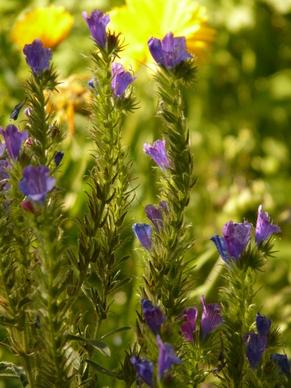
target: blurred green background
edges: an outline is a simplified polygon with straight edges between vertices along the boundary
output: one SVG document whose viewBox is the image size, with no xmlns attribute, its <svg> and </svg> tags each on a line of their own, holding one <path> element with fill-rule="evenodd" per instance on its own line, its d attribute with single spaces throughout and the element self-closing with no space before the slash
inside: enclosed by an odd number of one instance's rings
<svg viewBox="0 0 291 388">
<path fill-rule="evenodd" d="M 291 230 L 291 137 L 290 133 L 291 111 L 291 0 L 207 0 L 199 2 L 208 8 L 209 24 L 216 29 L 215 41 L 206 58 L 200 66 L 196 84 L 187 97 L 187 107 L 197 181 L 187 213 L 187 222 L 191 224 L 195 243 L 190 255 L 196 264 L 191 295 L 195 304 L 202 293 L 207 294 L 208 300 L 215 301 L 220 280 L 221 263 L 209 239 L 214 233 L 220 233 L 223 224 L 230 219 L 237 221 L 245 219 L 255 222 L 257 206 L 262 203 L 282 229 L 282 236 L 276 242 L 276 256 L 265 266 L 265 272 L 258 275 L 258 285 L 257 304 L 260 311 L 271 318 L 282 332 L 282 342 L 288 345 L 283 349 L 291 357 L 291 242 L 289 238 Z M 87 93 L 87 82 L 90 77 L 88 54 L 92 45 L 86 25 L 80 15 L 83 10 L 101 9 L 106 10 L 124 1 L 73 0 L 51 1 L 0 0 L 0 125 L 8 124 L 10 111 L 24 96 L 23 85 L 29 73 L 21 52 L 11 41 L 10 34 L 11 26 L 19 14 L 26 8 L 51 4 L 63 5 L 74 17 L 74 25 L 69 35 L 54 51 L 53 60 L 61 79 L 67 79 L 65 91 L 61 91 L 56 106 L 64 117 L 64 129 L 68 134 L 61 148 L 66 152 L 59 178 L 59 185 L 64 189 L 67 209 L 73 217 L 81 214 L 84 209 L 84 184 L 82 177 L 86 170 L 91 147 L 87 140 L 89 119 L 86 113 Z M 127 289 L 118 292 L 115 297 L 111 315 L 105 331 L 117 326 L 134 325 L 138 299 L 139 274 L 143 271 L 144 253 L 133 240 L 130 231 L 132 222 L 146 221 L 143 208 L 146 204 L 155 202 L 158 189 L 154 182 L 156 172 L 142 150 L 144 141 L 151 141 L 159 136 L 159 121 L 154 117 L 157 101 L 153 93 L 154 85 L 151 74 L 144 65 L 136 73 L 135 92 L 140 108 L 126 120 L 124 142 L 129 148 L 129 157 L 133 162 L 133 175 L 138 186 L 134 203 L 127 218 L 129 259 L 124 269 L 133 279 Z M 111 338 L 112 357 L 108 359 L 101 355 L 97 361 L 108 367 L 117 366 L 126 348 L 132 339 L 133 333 L 121 334 Z M 66 104 L 70 99 L 75 109 L 74 129 L 68 125 Z M 0 348 L 0 359 L 14 359 L 5 350 Z M 0 387 L 15 387 L 14 382 L 5 379 Z M 6 337 L 2 331 L 2 341 Z M 23 114 L 18 121 L 20 126 Z"/>
</svg>

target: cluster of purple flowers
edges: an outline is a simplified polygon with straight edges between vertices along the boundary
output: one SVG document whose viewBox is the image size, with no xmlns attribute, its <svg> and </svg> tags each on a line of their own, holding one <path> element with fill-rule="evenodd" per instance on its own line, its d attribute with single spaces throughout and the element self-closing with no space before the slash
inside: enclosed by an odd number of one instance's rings
<svg viewBox="0 0 291 388">
<path fill-rule="evenodd" d="M 248 333 L 244 338 L 246 346 L 246 354 L 250 364 L 251 368 L 256 368 L 258 365 L 266 349 L 271 325 L 271 321 L 264 316 L 257 313 L 256 320 L 257 333 L 253 332 Z"/>
<path fill-rule="evenodd" d="M 159 353 L 157 364 L 158 374 L 159 379 L 162 379 L 165 374 L 173 365 L 182 363 L 181 361 L 176 355 L 173 347 L 169 344 L 163 342 L 160 336 L 160 331 L 162 324 L 166 321 L 166 317 L 163 313 L 159 307 L 155 306 L 147 299 L 143 299 L 141 302 L 143 316 L 144 320 L 152 332 L 156 337 L 156 341 Z M 138 378 L 144 382 L 151 387 L 154 385 L 154 365 L 152 362 L 145 359 L 140 359 L 139 357 L 133 356 L 131 359 L 131 363 L 135 368 Z"/>
<path fill-rule="evenodd" d="M 173 348 L 170 344 L 163 343 L 160 336 L 161 328 L 166 320 L 166 316 L 165 315 L 158 306 L 154 306 L 149 300 L 143 299 L 141 303 L 143 319 L 151 331 L 156 336 L 157 344 L 159 349 L 158 366 L 158 375 L 161 380 L 166 371 L 170 369 L 172 365 L 178 364 L 182 361 L 177 357 Z M 201 329 L 201 338 L 203 340 L 219 326 L 223 323 L 220 311 L 220 306 L 217 304 L 207 304 L 204 297 L 201 298 L 202 309 L 202 313 L 200 325 Z M 194 335 L 196 327 L 196 322 L 198 315 L 198 309 L 195 307 L 184 310 L 183 321 L 181 325 L 181 332 L 184 338 L 188 341 L 194 342 Z M 153 383 L 153 375 L 154 367 L 153 363 L 146 360 L 142 360 L 137 357 L 132 357 L 131 361 L 134 366 L 139 377 L 151 387 Z"/>
<path fill-rule="evenodd" d="M 169 344 L 162 341 L 159 335 L 157 335 L 156 340 L 157 345 L 159 352 L 157 363 L 158 378 L 162 379 L 166 373 L 173 365 L 177 365 L 181 363 L 181 361 L 176 355 L 173 347 Z M 152 362 L 145 359 L 142 359 L 136 356 L 132 356 L 130 360 L 136 371 L 138 379 L 142 382 L 146 383 L 148 386 L 153 387 L 154 385 L 154 365 Z"/>
<path fill-rule="evenodd" d="M 21 203 L 22 208 L 33 213 L 33 206 L 31 202 L 43 203 L 46 197 L 47 193 L 53 189 L 55 185 L 55 179 L 50 176 L 50 172 L 48 167 L 42 165 L 36 166 L 31 165 L 23 168 L 23 177 L 19 184 L 20 191 L 28 198 Z M 11 167 L 11 163 L 17 161 L 20 157 L 22 145 L 26 141 L 28 142 L 32 140 L 28 138 L 28 131 L 21 132 L 15 125 L 10 124 L 5 129 L 1 128 L 0 132 L 4 139 L 4 143 L 0 143 L 0 158 L 7 150 L 7 158 L 0 160 L 0 175 L 2 188 L 6 189 L 9 187 L 7 183 L 3 186 L 3 182 L 8 180 L 9 176 L 8 171 Z M 43 72 L 49 69 L 49 63 L 51 59 L 51 53 L 50 49 L 45 48 L 40 40 L 36 39 L 30 44 L 25 45 L 23 51 L 26 57 L 26 62 L 30 67 L 34 76 L 37 77 L 41 76 Z M 57 152 L 54 157 L 55 166 L 58 166 L 63 158 L 63 152 Z M 12 119 L 17 119 L 19 112 L 24 103 L 20 103 L 14 109 Z"/>
<path fill-rule="evenodd" d="M 249 222 L 245 221 L 242 223 L 238 223 L 230 221 L 223 226 L 222 236 L 215 235 L 211 239 L 214 243 L 220 255 L 225 262 L 232 260 L 238 260 L 244 252 L 250 240 L 251 236 L 252 226 Z M 271 223 L 268 213 L 263 211 L 262 205 L 259 205 L 255 231 L 255 241 L 258 246 L 272 236 L 272 235 L 280 232 L 280 227 Z"/>
<path fill-rule="evenodd" d="M 0 157 L 6 157 L 0 160 L 0 174 L 1 188 L 6 191 L 9 187 L 8 180 L 9 176 L 8 172 L 11 167 L 11 163 L 14 161 L 17 161 L 20 155 L 22 145 L 28 137 L 28 133 L 25 131 L 21 133 L 15 125 L 10 124 L 4 129 L 0 127 L 0 133 L 3 137 L 5 143 L 0 143 Z"/>
<path fill-rule="evenodd" d="M 246 348 L 246 354 L 251 368 L 257 368 L 260 363 L 268 345 L 268 338 L 270 334 L 271 320 L 257 312 L 256 319 L 256 323 L 257 333 L 253 332 L 253 331 L 245 335 L 244 339 Z M 286 354 L 272 353 L 270 359 L 278 366 L 282 373 L 285 373 L 288 377 L 290 374 L 290 367 L 287 356 Z"/>
<path fill-rule="evenodd" d="M 172 69 L 192 57 L 187 51 L 185 37 L 174 37 L 170 31 L 162 40 L 153 37 L 148 40 L 148 46 L 151 54 L 156 63 L 168 69 Z M 109 39 L 106 30 L 107 25 L 110 21 L 110 17 L 99 10 L 95 10 L 89 15 L 84 10 L 83 16 L 88 25 L 91 35 L 99 48 L 105 50 Z"/>
<path fill-rule="evenodd" d="M 200 329 L 201 337 L 203 340 L 211 333 L 222 324 L 223 320 L 222 321 L 221 310 L 220 305 L 216 303 L 207 304 L 204 296 L 201 297 L 202 311 L 200 325 Z M 184 311 L 183 318 L 183 322 L 181 326 L 181 331 L 184 338 L 189 342 L 193 342 L 196 329 L 196 323 L 198 316 L 198 310 L 195 306 L 194 308 L 189 308 Z"/>
<path fill-rule="evenodd" d="M 102 50 L 106 50 L 109 37 L 106 31 L 106 27 L 110 21 L 110 16 L 98 10 L 94 10 L 89 16 L 84 10 L 83 16 L 88 25 L 91 34 L 98 47 Z M 128 87 L 135 79 L 130 72 L 126 71 L 123 66 L 119 63 L 113 63 L 111 68 L 112 74 L 111 87 L 114 94 L 117 98 L 123 97 L 125 92 Z M 94 82 L 90 81 L 89 86 L 94 88 Z"/>
<path fill-rule="evenodd" d="M 161 230 L 163 226 L 163 220 L 164 216 L 168 213 L 168 205 L 166 201 L 160 201 L 159 205 L 155 206 L 150 204 L 145 207 L 145 212 L 147 217 L 151 221 L 157 232 Z M 150 224 L 145 224 L 135 223 L 132 228 L 135 235 L 145 249 L 150 250 L 152 247 L 152 228 Z"/>
</svg>

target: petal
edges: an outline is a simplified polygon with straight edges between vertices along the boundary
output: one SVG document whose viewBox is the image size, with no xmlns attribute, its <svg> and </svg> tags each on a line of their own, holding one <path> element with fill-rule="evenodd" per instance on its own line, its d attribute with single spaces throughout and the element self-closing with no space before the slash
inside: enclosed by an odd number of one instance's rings
<svg viewBox="0 0 291 388">
<path fill-rule="evenodd" d="M 215 245 L 222 259 L 226 262 L 228 261 L 229 257 L 225 240 L 223 237 L 216 235 L 211 238 L 211 240 Z"/>
</svg>

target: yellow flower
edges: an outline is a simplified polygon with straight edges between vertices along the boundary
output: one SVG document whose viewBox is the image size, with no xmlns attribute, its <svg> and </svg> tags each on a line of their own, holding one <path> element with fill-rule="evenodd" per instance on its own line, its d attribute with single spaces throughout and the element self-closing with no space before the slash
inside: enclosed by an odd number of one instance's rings
<svg viewBox="0 0 291 388">
<path fill-rule="evenodd" d="M 125 62 L 130 63 L 136 67 L 141 64 L 152 60 L 147 45 L 147 40 L 152 37 L 162 39 L 166 33 L 171 32 L 176 36 L 185 36 L 189 52 L 198 56 L 198 59 L 202 57 L 207 48 L 213 40 L 215 34 L 214 30 L 207 25 L 207 20 L 206 9 L 193 0 L 126 0 L 126 5 L 114 8 L 110 13 L 111 22 L 109 29 L 117 32 L 121 32 L 124 37 L 126 46 L 122 55 L 125 59 Z"/>
<path fill-rule="evenodd" d="M 56 113 L 56 120 L 60 123 L 67 126 L 68 132 L 70 135 L 74 135 L 75 131 L 75 113 L 85 116 L 89 115 L 89 109 L 91 98 L 91 94 L 87 86 L 87 82 L 90 75 L 88 73 L 83 75 L 73 75 L 61 82 L 58 86 L 59 93 L 47 93 L 48 100 L 47 111 Z"/>
<path fill-rule="evenodd" d="M 19 15 L 19 16 L 12 28 L 11 35 L 12 41 L 22 48 L 25 44 L 30 43 L 37 38 L 41 40 L 45 47 L 53 48 L 65 39 L 72 27 L 73 23 L 73 16 L 60 6 L 52 6 L 45 7 L 39 7 Z"/>
</svg>

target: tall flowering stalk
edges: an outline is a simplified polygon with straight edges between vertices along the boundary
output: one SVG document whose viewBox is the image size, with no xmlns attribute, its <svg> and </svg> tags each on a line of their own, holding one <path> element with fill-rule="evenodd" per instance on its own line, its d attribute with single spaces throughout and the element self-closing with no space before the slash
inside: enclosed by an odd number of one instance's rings
<svg viewBox="0 0 291 388">
<path fill-rule="evenodd" d="M 145 144 L 144 150 L 156 163 L 162 170 L 160 180 L 160 198 L 162 207 L 155 211 L 160 213 L 160 217 L 150 211 L 146 213 L 153 224 L 152 242 L 149 251 L 150 255 L 147 272 L 145 276 L 145 295 L 153 301 L 161 303 L 169 319 L 177 317 L 182 311 L 187 299 L 187 292 L 189 284 L 188 270 L 185 258 L 185 254 L 190 244 L 186 236 L 186 227 L 184 223 L 184 212 L 189 202 L 190 193 L 195 181 L 193 174 L 193 161 L 189 144 L 189 133 L 186 121 L 183 94 L 184 87 L 190 87 L 195 75 L 194 61 L 186 51 L 185 38 L 175 37 L 170 33 L 161 41 L 152 37 L 148 43 L 151 54 L 159 66 L 155 79 L 158 85 L 159 103 L 158 113 L 163 122 L 162 135 L 163 139 L 157 140 L 152 144 Z"/>
<path fill-rule="evenodd" d="M 68 328 L 68 314 L 70 303 L 68 292 L 70 285 L 68 281 L 72 273 L 68 266 L 68 259 L 64 236 L 62 202 L 52 172 L 57 166 L 54 157 L 60 137 L 54 135 L 60 133 L 51 115 L 46 110 L 47 101 L 46 92 L 54 90 L 57 84 L 56 76 L 50 64 L 51 56 L 50 50 L 45 48 L 38 39 L 25 46 L 23 51 L 33 75 L 27 83 L 27 93 L 26 100 L 30 113 L 25 127 L 26 131 L 20 131 L 14 124 L 1 131 L 5 143 L 6 163 L 4 173 L 6 182 L 1 195 L 4 212 L 1 219 L 1 227 L 7 230 L 1 234 L 2 243 L 1 268 L 2 283 L 1 292 L 4 298 L 11 329 L 7 325 L 10 342 L 10 349 L 20 357 L 25 371 L 23 375 L 30 387 L 40 387 L 57 386 L 68 387 L 76 371 L 72 366 L 67 338 Z"/>
<path fill-rule="evenodd" d="M 252 238 L 252 225 L 246 221 L 242 223 L 228 222 L 224 227 L 222 236 L 213 236 L 212 239 L 225 263 L 225 284 L 219 293 L 222 306 L 223 324 L 222 329 L 223 353 L 224 365 L 221 371 L 222 379 L 227 387 L 268 386 L 272 382 L 284 381 L 284 374 L 279 374 L 276 378 L 277 373 L 270 365 L 270 354 L 278 344 L 278 334 L 276 330 L 271 328 L 271 321 L 256 310 L 255 299 L 256 290 L 255 285 L 257 272 L 262 270 L 267 258 L 271 257 L 273 248 L 272 239 L 273 234 L 281 232 L 277 225 L 272 224 L 268 215 L 260 205 L 255 231 L 255 239 Z M 254 320 L 256 320 L 256 333 L 254 329 Z"/>
<path fill-rule="evenodd" d="M 61 133 L 54 119 L 53 113 L 49 111 L 48 106 L 49 93 L 56 91 L 58 82 L 56 73 L 50 63 L 52 54 L 50 49 L 44 47 L 41 41 L 37 39 L 30 44 L 25 45 L 23 52 L 26 58 L 26 62 L 30 66 L 32 74 L 31 78 L 27 82 L 27 110 L 28 114 L 27 125 L 31 138 L 30 147 L 32 156 L 35 162 L 41 164 L 46 165 L 52 160 L 53 155 L 56 151 L 56 147 L 62 138 Z"/>
<path fill-rule="evenodd" d="M 126 71 L 117 61 L 118 56 L 122 48 L 119 36 L 113 35 L 106 31 L 106 27 L 109 22 L 109 16 L 99 11 L 95 11 L 90 15 L 82 13 L 87 23 L 96 46 L 92 55 L 92 68 L 93 76 L 96 81 L 92 93 L 92 109 L 90 139 L 95 147 L 93 151 L 94 165 L 89 173 L 88 186 L 88 208 L 87 213 L 80 224 L 80 240 L 77 254 L 72 254 L 73 260 L 80 274 L 79 282 L 76 292 L 80 289 L 89 301 L 92 308 L 90 317 L 82 316 L 82 327 L 87 330 L 81 335 L 88 340 L 97 340 L 100 336 L 100 328 L 103 321 L 107 318 L 111 302 L 112 294 L 124 284 L 128 279 L 121 277 L 122 264 L 125 258 L 120 252 L 123 232 L 123 222 L 132 198 L 130 186 L 129 163 L 121 140 L 123 123 L 126 113 L 133 110 L 135 105 L 131 95 L 130 84 L 135 80 L 130 72 Z M 91 349 L 87 355 L 91 357 Z M 90 364 L 94 366 L 93 360 Z"/>
<path fill-rule="evenodd" d="M 64 226 L 64 215 L 62 209 L 62 199 L 56 187 L 56 179 L 50 175 L 57 166 L 54 156 L 61 140 L 61 133 L 51 113 L 47 111 L 48 94 L 56 89 L 57 84 L 56 75 L 50 64 L 51 56 L 51 51 L 43 46 L 38 39 L 23 48 L 27 63 L 31 69 L 33 75 L 27 83 L 27 101 L 29 113 L 26 127 L 29 133 L 29 144 L 26 149 L 30 159 L 30 164 L 23 168 L 22 177 L 19 183 L 19 189 L 25 197 L 22 203 L 25 220 L 32 235 L 30 250 L 31 257 L 35 256 L 39 264 L 32 269 L 32 276 L 35 286 L 33 302 L 34 318 L 30 318 L 35 322 L 31 335 L 34 339 L 34 352 L 32 358 L 34 362 L 34 367 L 29 379 L 30 386 L 41 386 L 52 385 L 70 387 L 70 381 L 76 372 L 72 366 L 72 360 L 69 356 L 69 344 L 67 339 L 69 310 L 71 304 L 71 300 L 68 294 L 69 285 L 68 280 L 72 275 L 72 270 L 68 268 L 69 261 L 65 241 Z"/>
</svg>

